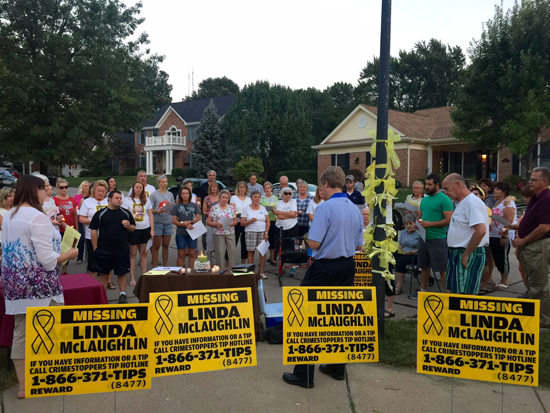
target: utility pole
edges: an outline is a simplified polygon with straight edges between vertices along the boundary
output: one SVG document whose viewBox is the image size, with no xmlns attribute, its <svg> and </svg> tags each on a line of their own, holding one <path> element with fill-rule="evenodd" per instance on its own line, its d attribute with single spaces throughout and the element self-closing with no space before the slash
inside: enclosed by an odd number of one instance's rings
<svg viewBox="0 0 550 413">
<path fill-rule="evenodd" d="M 382 0 L 380 55 L 378 86 L 377 136 L 375 161 L 377 166 L 388 163 L 385 141 L 386 142 L 388 135 L 389 88 L 390 72 L 390 50 L 391 28 L 391 0 Z M 385 288 L 384 286 L 385 280 L 381 273 L 375 271 L 382 271 L 380 264 L 380 256 L 376 255 L 373 259 L 373 265 L 372 284 L 376 287 L 377 303 L 377 313 L 379 337 L 383 338 L 385 334 Z M 386 201 L 382 200 L 382 205 L 376 204 L 374 212 L 374 225 L 382 225 L 386 223 L 386 219 L 381 212 L 381 207 L 386 209 L 388 214 L 392 210 L 386 208 Z M 375 226 L 374 237 L 374 241 L 381 241 L 385 240 L 386 234 L 384 229 Z M 377 168 L 375 172 L 377 179 L 384 179 L 385 168 Z M 384 190 L 384 183 L 381 183 L 376 189 L 376 194 L 381 194 Z"/>
</svg>

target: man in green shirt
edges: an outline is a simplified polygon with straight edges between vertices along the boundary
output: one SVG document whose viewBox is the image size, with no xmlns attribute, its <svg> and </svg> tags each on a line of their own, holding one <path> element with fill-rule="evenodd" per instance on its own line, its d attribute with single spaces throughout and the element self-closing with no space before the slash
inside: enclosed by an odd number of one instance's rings
<svg viewBox="0 0 550 413">
<path fill-rule="evenodd" d="M 420 291 L 426 291 L 431 269 L 435 272 L 439 272 L 441 277 L 442 284 L 445 285 L 446 270 L 448 253 L 448 247 L 446 238 L 447 234 L 447 226 L 449 225 L 453 212 L 453 205 L 451 199 L 446 195 L 440 191 L 441 181 L 439 175 L 433 174 L 429 174 L 425 181 L 425 192 L 428 195 L 421 200 L 417 224 L 425 228 L 426 235 L 424 240 L 420 237 L 418 245 L 418 267 L 421 268 L 421 280 Z M 418 290 L 408 296 L 415 301 L 418 298 Z"/>
</svg>

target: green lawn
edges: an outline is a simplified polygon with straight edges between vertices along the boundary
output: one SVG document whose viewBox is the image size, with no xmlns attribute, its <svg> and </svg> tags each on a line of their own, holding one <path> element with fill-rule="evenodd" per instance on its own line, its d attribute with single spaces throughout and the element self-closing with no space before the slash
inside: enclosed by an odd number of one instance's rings
<svg viewBox="0 0 550 413">
<path fill-rule="evenodd" d="M 385 325 L 385 338 L 380 340 L 379 353 L 379 362 L 401 368 L 407 368 L 416 370 L 417 323 L 416 319 L 404 319 L 400 320 L 386 320 Z M 550 387 L 550 330 L 540 330 L 539 350 L 540 354 L 539 361 L 539 386 Z"/>
<path fill-rule="evenodd" d="M 125 192 L 129 191 L 136 180 L 136 176 L 115 176 L 117 183 L 117 188 Z M 89 177 L 85 178 L 69 177 L 70 178 L 65 178 L 68 182 L 70 187 L 78 187 L 82 181 L 86 180 L 90 182 L 97 180 L 104 180 L 106 177 Z M 158 188 L 157 182 L 157 178 L 151 176 L 147 178 L 147 183 L 152 185 Z M 175 177 L 168 176 L 168 188 L 177 184 Z"/>
</svg>

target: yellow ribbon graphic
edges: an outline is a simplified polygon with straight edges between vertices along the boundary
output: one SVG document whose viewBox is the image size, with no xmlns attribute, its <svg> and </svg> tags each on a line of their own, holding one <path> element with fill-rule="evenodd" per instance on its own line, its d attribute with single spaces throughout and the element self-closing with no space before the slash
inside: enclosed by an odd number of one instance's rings
<svg viewBox="0 0 550 413">
<path fill-rule="evenodd" d="M 164 327 L 169 335 L 170 334 L 174 326 L 168 315 L 172 312 L 173 306 L 173 300 L 168 296 L 163 294 L 158 297 L 155 303 L 155 308 L 159 316 L 157 323 L 156 322 L 155 327 L 156 332 L 160 335 Z"/>
<path fill-rule="evenodd" d="M 439 317 L 443 310 L 443 302 L 439 297 L 435 296 L 430 296 L 425 299 L 424 304 L 424 309 L 426 310 L 428 317 L 423 326 L 427 335 L 433 327 L 439 336 L 443 329 L 442 323 L 440 322 Z"/>
<path fill-rule="evenodd" d="M 300 309 L 303 305 L 304 299 L 302 292 L 293 288 L 288 295 L 287 299 L 289 304 L 291 308 L 291 312 L 287 319 L 291 327 L 296 320 L 301 327 L 304 320 L 304 316 L 301 313 Z"/>
<path fill-rule="evenodd" d="M 49 354 L 53 350 L 54 344 L 52 340 L 49 335 L 49 333 L 52 329 L 55 323 L 55 319 L 52 313 L 47 310 L 39 310 L 34 316 L 32 322 L 33 327 L 38 335 L 32 343 L 31 347 L 35 354 L 37 354 L 42 344 L 46 350 Z"/>
</svg>

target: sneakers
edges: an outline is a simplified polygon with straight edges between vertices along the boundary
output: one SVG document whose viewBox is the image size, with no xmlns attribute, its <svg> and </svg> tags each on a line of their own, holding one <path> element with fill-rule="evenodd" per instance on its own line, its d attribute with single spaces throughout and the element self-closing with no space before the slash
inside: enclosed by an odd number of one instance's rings
<svg viewBox="0 0 550 413">
<path fill-rule="evenodd" d="M 118 303 L 121 304 L 126 304 L 128 303 L 127 298 L 125 294 L 121 294 L 119 297 L 119 299 Z"/>
<path fill-rule="evenodd" d="M 419 289 L 421 290 L 416 290 L 416 291 L 408 295 L 408 298 L 412 300 L 417 300 L 418 298 L 418 293 L 421 292 L 425 292 L 425 290 Z"/>
<path fill-rule="evenodd" d="M 260 276 L 262 279 L 267 279 L 268 278 L 267 275 L 266 275 L 263 273 L 261 273 Z"/>
</svg>

